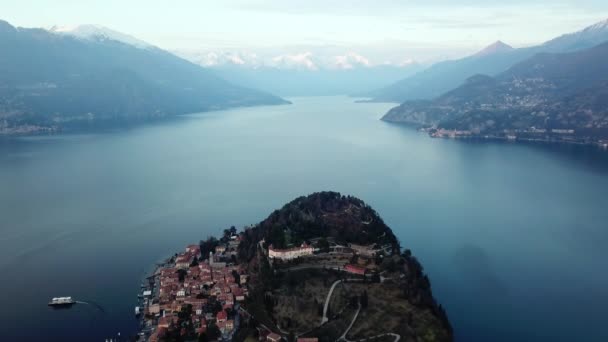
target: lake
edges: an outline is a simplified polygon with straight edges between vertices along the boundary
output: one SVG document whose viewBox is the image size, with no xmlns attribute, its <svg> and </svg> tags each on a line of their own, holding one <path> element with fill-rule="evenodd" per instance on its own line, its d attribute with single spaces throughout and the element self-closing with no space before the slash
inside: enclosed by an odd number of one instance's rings
<svg viewBox="0 0 608 342">
<path fill-rule="evenodd" d="M 412 129 L 378 120 L 392 104 L 358 104 L 348 97 L 291 98 L 293 105 L 236 109 L 191 115 L 130 129 L 94 134 L 27 137 L 0 140 L 0 304 L 0 341 L 102 341 L 106 338 L 135 334 L 138 326 L 133 314 L 141 280 L 156 262 L 231 225 L 239 227 L 261 221 L 275 209 L 298 196 L 330 189 L 359 197 L 376 209 L 406 248 L 410 248 L 421 261 L 431 280 L 435 297 L 445 306 L 459 341 L 608 341 L 605 316 L 608 305 L 608 152 L 579 146 L 533 145 L 495 142 L 479 143 L 433 139 Z M 71 296 L 91 304 L 78 304 L 69 310 L 53 310 L 46 307 L 50 297 Z"/>
</svg>

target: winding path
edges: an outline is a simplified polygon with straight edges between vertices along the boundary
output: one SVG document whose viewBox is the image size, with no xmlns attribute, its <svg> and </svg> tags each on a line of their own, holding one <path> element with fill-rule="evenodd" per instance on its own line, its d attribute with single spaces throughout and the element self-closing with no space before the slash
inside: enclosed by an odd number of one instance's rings
<svg viewBox="0 0 608 342">
<path fill-rule="evenodd" d="M 328 322 L 327 313 L 328 308 L 330 299 L 331 299 L 332 294 L 336 286 L 337 285 L 343 281 L 341 280 L 336 280 L 332 285 L 326 299 L 324 306 L 323 313 L 323 317 L 321 323 L 321 325 L 326 324 L 324 323 Z"/>
<path fill-rule="evenodd" d="M 349 340 L 345 338 L 341 338 L 336 341 L 355 342 L 359 342 L 374 341 L 372 340 L 378 339 L 385 336 L 390 336 L 395 338 L 396 339 L 392 342 L 397 342 L 400 340 L 401 336 L 397 334 L 393 333 L 386 333 L 382 334 L 357 340 Z"/>
<path fill-rule="evenodd" d="M 346 336 L 351 329 L 357 319 L 361 309 L 361 305 L 362 304 L 358 303 L 358 307 L 356 312 L 350 324 L 344 332 L 338 339 L 339 342 L 341 340 L 348 341 L 346 337 Z"/>
</svg>

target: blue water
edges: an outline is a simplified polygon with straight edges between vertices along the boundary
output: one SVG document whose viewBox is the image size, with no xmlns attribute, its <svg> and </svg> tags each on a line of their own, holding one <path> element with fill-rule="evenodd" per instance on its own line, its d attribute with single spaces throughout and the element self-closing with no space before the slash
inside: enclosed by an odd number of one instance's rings
<svg viewBox="0 0 608 342">
<path fill-rule="evenodd" d="M 132 129 L 95 134 L 5 139 L 0 141 L 0 299 L 0 341 L 102 341 L 106 338 L 135 334 L 137 327 L 133 312 L 141 279 L 154 263 L 192 243 L 233 225 L 240 226 L 261 221 L 273 210 L 297 196 L 321 190 L 333 190 L 360 197 L 376 209 L 401 240 L 403 246 L 412 249 L 429 273 L 436 298 L 445 306 L 459 341 L 607 341 L 608 275 L 605 264 L 608 259 L 608 152 L 583 147 L 464 142 L 432 139 L 411 129 L 378 121 L 390 104 L 356 104 L 347 97 L 292 98 L 294 105 L 250 108 L 192 115 Z M 51 297 L 68 295 L 101 306 L 79 304 L 69 310 L 51 310 L 45 305 Z"/>
</svg>

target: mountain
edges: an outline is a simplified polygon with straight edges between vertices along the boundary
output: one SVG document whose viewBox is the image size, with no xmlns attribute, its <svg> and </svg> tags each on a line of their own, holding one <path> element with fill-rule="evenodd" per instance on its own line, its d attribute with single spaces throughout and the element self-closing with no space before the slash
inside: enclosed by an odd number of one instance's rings
<svg viewBox="0 0 608 342">
<path fill-rule="evenodd" d="M 474 55 L 474 56 L 479 57 L 509 52 L 513 50 L 513 47 L 499 40 L 492 44 L 488 46 Z"/>
<path fill-rule="evenodd" d="M 68 129 L 94 128 L 119 125 L 179 114 L 240 106 L 287 103 L 280 98 L 263 92 L 234 85 L 218 77 L 214 73 L 165 51 L 128 36 L 94 26 L 82 26 L 73 31 L 16 28 L 3 20 L 0 24 L 0 49 L 2 53 L 0 60 L 0 133 L 27 133 Z"/>
<path fill-rule="evenodd" d="M 355 95 L 365 93 L 372 89 L 380 87 L 412 74 L 421 69 L 420 65 L 414 65 L 403 67 L 384 65 L 368 67 L 355 67 L 347 69 L 325 69 L 313 70 L 302 68 L 290 69 L 271 67 L 250 68 L 245 66 L 233 66 L 214 67 L 211 69 L 224 79 L 233 82 L 239 82 L 243 85 L 283 96 L 312 96 L 335 95 Z"/>
<path fill-rule="evenodd" d="M 98 25 L 79 25 L 75 27 L 68 27 L 54 26 L 49 29 L 50 32 L 67 35 L 90 41 L 100 41 L 111 40 L 120 42 L 140 48 L 145 49 L 149 49 L 154 48 L 154 46 L 144 41 L 120 32 Z"/>
<path fill-rule="evenodd" d="M 581 31 L 561 36 L 538 46 L 525 48 L 513 49 L 500 41 L 489 46 L 474 55 L 462 59 L 442 62 L 433 65 L 427 69 L 386 87 L 374 91 L 368 94 L 377 101 L 403 102 L 407 100 L 432 99 L 458 86 L 470 77 L 476 74 L 496 75 L 506 70 L 510 67 L 538 53 L 545 52 L 570 52 L 592 47 L 608 40 L 608 20 L 588 27 Z"/>
<path fill-rule="evenodd" d="M 550 52 L 567 51 L 573 51 L 582 49 L 597 45 L 608 40 L 608 19 L 606 19 L 577 32 L 562 35 L 543 44 L 542 49 Z"/>
<path fill-rule="evenodd" d="M 448 135 L 505 137 L 540 140 L 553 140 L 579 142 L 600 142 L 608 137 L 608 46 L 608 42 L 592 48 L 570 53 L 541 53 L 519 63 L 497 76 L 477 75 L 470 78 L 462 85 L 433 100 L 408 101 L 392 109 L 384 116 L 383 120 L 429 126 L 433 126 L 431 133 L 439 136 Z"/>
<path fill-rule="evenodd" d="M 302 96 L 358 94 L 364 94 L 373 89 L 388 85 L 423 69 L 421 65 L 411 60 L 396 64 L 375 64 L 363 55 L 353 52 L 339 53 L 335 51 L 314 53 L 308 51 L 292 53 L 270 54 L 265 55 L 253 52 L 232 51 L 216 52 L 199 52 L 175 51 L 178 55 L 202 66 L 210 68 L 223 78 L 229 81 L 283 96 Z"/>
<path fill-rule="evenodd" d="M 256 319 L 289 329 L 306 332 L 306 336 L 317 336 L 321 342 L 342 340 L 346 328 L 353 319 L 357 305 L 356 296 L 364 291 L 366 298 L 359 308 L 366 322 L 364 332 L 351 332 L 353 340 L 363 340 L 371 336 L 378 336 L 391 332 L 391 340 L 416 341 L 453 341 L 453 331 L 445 310 L 433 297 L 430 281 L 419 261 L 407 248 L 401 253 L 399 241 L 376 211 L 360 199 L 334 192 L 319 192 L 297 198 L 275 211 L 259 224 L 247 228 L 239 237 L 237 260 L 248 269 L 250 297 L 246 304 L 246 309 L 255 308 Z M 334 300 L 328 301 L 333 309 L 330 320 L 323 314 L 332 309 L 322 305 L 326 294 L 344 279 L 350 286 L 343 304 Z M 271 248 L 278 253 L 288 248 L 297 250 L 304 243 L 321 252 L 300 257 L 295 260 L 283 260 L 279 257 L 269 258 Z M 348 272 L 353 268 L 359 271 L 358 276 Z M 203 247 L 210 242 L 201 242 Z"/>
</svg>

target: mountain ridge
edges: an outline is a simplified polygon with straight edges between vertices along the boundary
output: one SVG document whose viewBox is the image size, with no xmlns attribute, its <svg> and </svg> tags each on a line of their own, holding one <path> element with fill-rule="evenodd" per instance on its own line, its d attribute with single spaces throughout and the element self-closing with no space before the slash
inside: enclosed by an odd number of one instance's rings
<svg viewBox="0 0 608 342">
<path fill-rule="evenodd" d="M 222 79 L 212 72 L 158 48 L 144 49 L 112 39 L 88 40 L 35 28 L 16 28 L 5 22 L 0 30 L 0 48 L 3 52 L 3 58 L 0 62 L 0 134 L 24 134 L 65 130 L 95 129 L 99 127 L 121 125 L 187 113 L 242 106 L 269 104 L 283 104 L 288 102 L 273 95 L 232 84 Z"/>
<path fill-rule="evenodd" d="M 497 40 L 497 41 L 489 45 L 483 49 L 473 55 L 474 56 L 479 57 L 493 54 L 502 53 L 506 52 L 511 51 L 515 48 L 505 43 L 500 40 Z"/>
<path fill-rule="evenodd" d="M 155 46 L 144 41 L 118 31 L 100 25 L 90 24 L 84 24 L 73 27 L 63 27 L 55 25 L 48 29 L 47 31 L 62 35 L 67 35 L 86 40 L 114 40 L 143 49 L 150 48 L 155 48 Z"/>
<path fill-rule="evenodd" d="M 567 53 L 540 53 L 515 65 L 497 76 L 477 75 L 470 77 L 465 83 L 433 100 L 417 101 L 408 101 L 390 110 L 382 119 L 386 121 L 408 123 L 428 127 L 428 131 L 434 136 L 469 137 L 486 137 L 599 144 L 605 144 L 608 138 L 608 101 L 605 95 L 608 94 L 608 66 L 605 62 L 608 58 L 608 41 L 593 48 Z"/>
<path fill-rule="evenodd" d="M 540 52 L 569 52 L 589 48 L 608 40 L 608 27 L 603 24 L 607 21 L 602 21 L 575 32 L 565 34 L 550 40 L 540 45 L 530 47 L 514 49 L 501 53 L 478 56 L 474 54 L 460 59 L 437 63 L 419 73 L 367 94 L 376 101 L 401 102 L 412 100 L 432 99 L 460 85 L 469 77 L 476 74 L 496 75 L 506 70 L 510 67 Z"/>
</svg>

